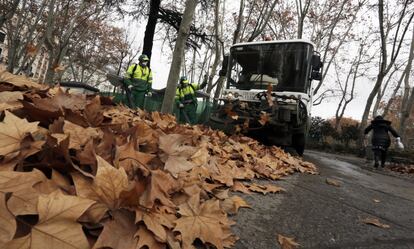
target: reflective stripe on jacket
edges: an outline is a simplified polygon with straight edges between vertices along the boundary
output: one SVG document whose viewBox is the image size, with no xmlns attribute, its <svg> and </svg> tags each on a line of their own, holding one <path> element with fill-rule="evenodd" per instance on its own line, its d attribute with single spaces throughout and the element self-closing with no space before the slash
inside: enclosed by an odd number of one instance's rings
<svg viewBox="0 0 414 249">
<path fill-rule="evenodd" d="M 181 88 L 180 85 L 178 88 L 177 86 L 175 100 L 179 102 L 181 102 L 187 100 L 195 100 L 196 98 L 196 96 L 195 91 L 199 89 L 199 85 L 195 83 L 191 83 L 193 84 L 188 84 L 188 85 Z"/>
<path fill-rule="evenodd" d="M 128 69 L 126 73 L 126 78 L 131 79 L 131 83 L 136 90 L 141 91 L 146 91 L 150 90 L 153 78 L 152 71 L 149 67 L 145 67 L 145 68 L 142 67 L 138 64 L 132 64 Z M 134 70 L 135 67 L 135 72 Z"/>
</svg>

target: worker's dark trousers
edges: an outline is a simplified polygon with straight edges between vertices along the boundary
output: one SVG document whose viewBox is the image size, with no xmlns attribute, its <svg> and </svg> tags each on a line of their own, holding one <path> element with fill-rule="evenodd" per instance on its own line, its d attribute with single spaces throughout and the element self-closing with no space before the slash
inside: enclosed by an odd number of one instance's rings
<svg viewBox="0 0 414 249">
<path fill-rule="evenodd" d="M 373 149 L 374 155 L 375 167 L 378 167 L 379 163 L 380 160 L 381 162 L 381 167 L 384 167 L 386 159 L 386 155 L 387 151 L 382 149 Z"/>
</svg>

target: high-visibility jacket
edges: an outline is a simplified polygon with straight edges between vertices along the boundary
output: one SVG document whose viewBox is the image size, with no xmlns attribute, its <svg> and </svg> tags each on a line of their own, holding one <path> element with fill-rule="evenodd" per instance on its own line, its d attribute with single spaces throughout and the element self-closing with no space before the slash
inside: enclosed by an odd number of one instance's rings
<svg viewBox="0 0 414 249">
<path fill-rule="evenodd" d="M 138 64 L 132 64 L 128 69 L 126 73 L 126 78 L 130 79 L 129 83 L 133 85 L 133 90 L 140 91 L 149 91 L 151 88 L 153 78 L 152 71 L 149 67 L 142 67 Z"/>
<path fill-rule="evenodd" d="M 199 90 L 200 88 L 199 84 L 195 83 L 191 83 L 193 84 L 187 84 L 186 86 L 182 87 L 179 85 L 176 90 L 176 94 L 175 99 L 177 103 L 189 103 L 190 101 L 194 101 L 195 104 L 196 102 L 196 95 L 195 91 Z"/>
</svg>

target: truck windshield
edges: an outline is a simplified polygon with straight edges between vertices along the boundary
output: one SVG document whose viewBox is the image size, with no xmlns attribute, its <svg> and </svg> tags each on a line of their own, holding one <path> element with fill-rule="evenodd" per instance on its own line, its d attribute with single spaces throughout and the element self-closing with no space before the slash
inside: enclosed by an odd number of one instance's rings
<svg viewBox="0 0 414 249">
<path fill-rule="evenodd" d="M 309 79 L 310 65 L 313 49 L 312 44 L 302 43 L 265 43 L 261 44 L 234 46 L 231 50 L 230 61 L 230 72 L 228 80 L 228 87 L 244 90 L 257 89 L 268 89 L 270 84 L 272 87 L 272 91 L 283 91 L 306 92 L 309 86 Z"/>
</svg>

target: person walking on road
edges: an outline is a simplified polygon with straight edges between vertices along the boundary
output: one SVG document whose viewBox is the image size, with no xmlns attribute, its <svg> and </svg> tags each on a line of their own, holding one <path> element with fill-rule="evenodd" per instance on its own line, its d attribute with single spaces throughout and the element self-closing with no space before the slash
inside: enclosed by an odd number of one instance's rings
<svg viewBox="0 0 414 249">
<path fill-rule="evenodd" d="M 176 104 L 179 109 L 179 123 L 185 123 L 196 124 L 196 116 L 197 104 L 196 91 L 202 89 L 206 86 L 207 82 L 207 77 L 204 77 L 203 84 L 192 83 L 190 84 L 186 76 L 182 76 L 180 79 L 180 82 L 176 90 L 176 94 L 175 99 Z"/>
<path fill-rule="evenodd" d="M 390 132 L 396 139 L 396 143 L 399 148 L 403 148 L 403 144 L 401 142 L 401 138 L 395 130 L 391 125 L 391 121 L 385 120 L 382 116 L 378 116 L 373 120 L 372 120 L 370 125 L 365 129 L 364 134 L 367 135 L 373 129 L 372 142 L 372 149 L 374 153 L 374 159 L 375 163 L 373 167 L 378 168 L 379 164 L 379 160 L 381 163 L 381 167 L 384 167 L 386 159 L 387 151 L 391 143 L 389 134 L 387 133 Z M 365 144 L 367 144 L 366 137 L 364 140 Z"/>
<path fill-rule="evenodd" d="M 139 63 L 137 64 L 135 63 L 128 67 L 126 74 L 126 83 L 131 91 L 133 101 L 135 106 L 141 109 L 145 108 L 144 107 L 144 101 L 146 96 L 150 97 L 152 95 L 151 91 L 152 87 L 153 75 L 150 67 L 149 66 L 149 59 L 147 55 L 143 54 L 139 57 Z"/>
</svg>

